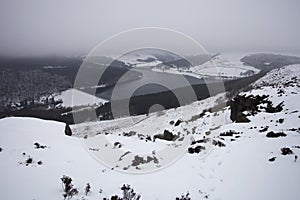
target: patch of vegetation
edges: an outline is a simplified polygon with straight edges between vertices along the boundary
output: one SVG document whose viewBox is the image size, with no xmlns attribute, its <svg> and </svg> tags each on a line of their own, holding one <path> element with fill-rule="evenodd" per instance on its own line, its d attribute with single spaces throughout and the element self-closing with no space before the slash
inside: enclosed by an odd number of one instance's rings
<svg viewBox="0 0 300 200">
<path fill-rule="evenodd" d="M 133 131 L 128 131 L 130 132 L 123 132 L 123 136 L 130 137 L 136 135 L 137 132 Z"/>
<path fill-rule="evenodd" d="M 237 132 L 233 130 L 229 130 L 229 131 L 224 132 L 219 135 L 223 137 L 225 136 L 226 137 L 231 136 L 231 137 L 235 135 L 242 134 L 239 132 Z"/>
<path fill-rule="evenodd" d="M 23 165 L 27 166 L 36 164 L 41 165 L 43 164 L 42 161 L 36 161 L 38 162 L 34 161 L 34 159 L 30 156 L 28 156 L 24 162 L 17 162 L 21 165 Z M 24 156 L 27 154 L 23 152 L 22 155 Z"/>
<path fill-rule="evenodd" d="M 63 177 L 61 178 L 63 190 L 64 193 L 63 194 L 64 199 L 71 199 L 74 195 L 78 195 L 79 192 L 77 188 L 74 188 L 74 187 L 72 183 L 72 178 L 71 178 L 67 176 L 63 175 Z"/>
<path fill-rule="evenodd" d="M 44 149 L 48 147 L 46 145 L 42 145 L 37 142 L 34 143 L 34 148 L 37 149 Z"/>
<path fill-rule="evenodd" d="M 281 118 L 275 121 L 278 123 L 283 123 L 285 121 L 283 120 L 285 119 Z"/>
<path fill-rule="evenodd" d="M 203 139 L 197 140 L 192 141 L 191 144 L 192 145 L 196 144 L 197 143 L 208 143 L 206 142 L 210 141 L 210 139 L 205 137 L 204 135 Z"/>
<path fill-rule="evenodd" d="M 123 196 L 114 195 L 109 198 L 105 197 L 105 198 L 102 199 L 104 200 L 139 200 L 141 199 L 141 195 L 136 193 L 133 188 L 129 185 L 125 185 L 125 183 L 121 188 L 123 194 L 121 195 Z"/>
<path fill-rule="evenodd" d="M 158 160 L 154 155 L 153 157 L 149 156 L 145 157 L 147 158 L 145 160 L 144 157 L 136 155 L 134 158 L 134 160 L 132 162 L 131 166 L 137 166 L 143 164 L 150 163 L 152 161 L 156 164 L 160 163 L 159 162 Z"/>
<path fill-rule="evenodd" d="M 282 132 L 278 132 L 276 133 L 272 131 L 268 132 L 266 135 L 266 137 L 271 138 L 286 137 L 287 135 L 286 134 Z"/>
<path fill-rule="evenodd" d="M 176 199 L 174 200 L 191 200 L 190 196 L 189 198 L 190 194 L 188 191 L 186 194 L 182 194 L 180 197 L 176 197 Z"/>
<path fill-rule="evenodd" d="M 200 153 L 201 151 L 207 149 L 203 146 L 199 145 L 200 146 L 193 147 L 189 147 L 188 149 L 188 153 L 192 154 L 196 153 Z"/>
<path fill-rule="evenodd" d="M 85 188 L 85 194 L 87 197 L 88 193 L 92 192 L 91 191 L 91 187 L 89 183 L 88 182 Z"/>
<path fill-rule="evenodd" d="M 284 148 L 281 148 L 281 154 L 284 155 L 288 155 L 293 154 L 293 152 L 290 148 L 286 147 L 282 147 Z"/>
</svg>

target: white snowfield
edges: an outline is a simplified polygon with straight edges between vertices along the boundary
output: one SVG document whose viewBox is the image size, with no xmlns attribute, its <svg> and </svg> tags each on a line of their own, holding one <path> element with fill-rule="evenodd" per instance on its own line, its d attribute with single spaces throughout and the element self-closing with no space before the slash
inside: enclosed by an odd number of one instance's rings
<svg viewBox="0 0 300 200">
<path fill-rule="evenodd" d="M 224 100 L 223 94 L 179 108 L 157 113 L 153 113 L 148 116 L 140 116 L 96 123 L 91 122 L 72 127 L 74 133 L 74 137 L 64 136 L 65 125 L 61 123 L 30 118 L 6 118 L 0 120 L 0 175 L 1 179 L 0 188 L 1 199 L 29 199 L 44 200 L 63 199 L 60 178 L 64 175 L 70 176 L 73 180 L 74 187 L 79 188 L 79 194 L 71 199 L 101 199 L 116 194 L 121 195 L 120 187 L 124 184 L 130 184 L 143 200 L 160 199 L 164 200 L 173 199 L 189 192 L 191 199 L 258 200 L 270 199 L 275 200 L 287 199 L 292 200 L 298 200 L 300 196 L 299 184 L 300 176 L 300 160 L 295 157 L 300 155 L 300 93 L 300 65 L 293 65 L 279 69 L 275 69 L 253 84 L 252 90 L 241 93 L 247 95 L 269 95 L 268 99 L 273 102 L 274 107 L 283 101 L 283 111 L 274 113 L 268 113 L 262 110 L 253 116 L 247 117 L 252 121 L 248 123 L 235 123 L 230 120 L 230 107 L 222 107 L 215 111 L 202 112 Z M 164 167 L 152 173 L 136 174 L 121 172 L 117 166 L 108 167 L 97 161 L 90 154 L 89 149 L 83 146 L 83 138 L 86 134 L 89 140 L 102 136 L 106 138 L 113 143 L 119 141 L 124 150 L 139 153 L 150 150 L 162 148 L 166 145 L 181 142 L 156 139 L 155 142 L 142 140 L 136 135 L 123 137 L 122 132 L 135 131 L 144 135 L 157 133 L 161 133 L 165 129 L 175 133 L 179 132 L 186 137 L 191 135 L 196 142 L 205 135 L 208 142 L 203 145 L 207 148 L 198 154 L 191 154 L 187 151 L 171 165 Z M 265 136 L 269 131 L 286 133 L 286 137 L 271 138 Z M 229 130 L 233 130 L 240 133 L 234 136 L 221 137 L 219 134 Z M 84 189 L 86 183 L 91 183 L 91 193 L 85 196 Z M 287 147 L 293 152 L 287 155 L 283 155 L 281 149 Z M 170 120 L 175 122 L 179 119 L 184 121 L 177 126 L 171 125 Z M 211 145 L 211 141 L 218 141 L 226 146 Z M 29 157 L 34 160 L 26 167 L 26 161 Z M 138 166 L 142 168 L 153 164 L 153 162 Z M 36 149 L 36 142 L 45 147 Z M 267 126 L 268 131 L 259 131 Z M 125 124 L 122 129 L 118 128 Z M 98 148 L 93 145 L 92 149 Z"/>
<path fill-rule="evenodd" d="M 196 72 L 202 75 L 203 76 L 211 76 L 220 77 L 224 79 L 234 79 L 244 77 L 251 76 L 260 72 L 260 70 L 254 67 L 245 65 L 239 60 L 245 56 L 238 54 L 222 54 L 207 62 L 202 65 L 196 66 Z"/>
<path fill-rule="evenodd" d="M 239 60 L 244 57 L 244 55 L 238 54 L 220 54 L 211 60 L 201 65 L 195 66 L 188 69 L 182 69 L 182 70 L 175 68 L 169 68 L 163 69 L 154 67 L 152 69 L 153 71 L 184 75 L 191 76 L 196 78 L 209 77 L 214 77 L 218 79 L 235 79 L 244 77 L 251 76 L 260 72 L 260 70 L 254 67 L 245 65 Z"/>
<path fill-rule="evenodd" d="M 68 89 L 68 90 L 61 92 L 61 94 L 55 96 L 54 98 L 57 102 L 57 100 L 61 100 L 63 102 L 59 105 L 61 106 L 66 107 L 71 107 L 87 105 L 100 105 L 105 103 L 109 101 L 95 96 L 94 96 L 85 92 L 81 91 L 77 89 Z"/>
</svg>

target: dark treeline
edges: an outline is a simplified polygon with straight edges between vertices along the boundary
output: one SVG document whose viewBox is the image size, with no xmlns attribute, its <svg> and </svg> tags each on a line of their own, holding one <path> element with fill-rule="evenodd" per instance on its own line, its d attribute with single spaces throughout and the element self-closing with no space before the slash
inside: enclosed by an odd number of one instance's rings
<svg viewBox="0 0 300 200">
<path fill-rule="evenodd" d="M 41 71 L 59 75 L 63 76 L 69 81 L 70 81 L 72 84 L 76 76 L 78 70 L 83 60 L 79 57 L 70 57 L 50 56 L 46 56 L 44 57 L 0 57 L 0 70 L 4 70 L 7 69 L 11 70 L 22 71 L 41 70 Z M 52 66 L 55 68 L 44 68 L 48 66 Z M 61 66 L 61 68 L 57 68 L 57 66 Z"/>
</svg>

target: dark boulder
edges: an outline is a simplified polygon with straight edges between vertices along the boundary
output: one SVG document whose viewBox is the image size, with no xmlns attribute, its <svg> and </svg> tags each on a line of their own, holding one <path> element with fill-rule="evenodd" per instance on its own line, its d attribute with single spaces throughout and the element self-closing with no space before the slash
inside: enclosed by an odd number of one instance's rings
<svg viewBox="0 0 300 200">
<path fill-rule="evenodd" d="M 276 158 L 277 157 L 273 157 L 269 159 L 270 162 L 274 162 Z"/>
<path fill-rule="evenodd" d="M 276 133 L 272 131 L 271 131 L 267 133 L 266 136 L 266 137 L 270 138 L 274 138 L 283 137 L 287 136 L 285 133 L 281 132 Z"/>
<path fill-rule="evenodd" d="M 293 154 L 293 152 L 290 148 L 286 147 L 282 148 L 281 149 L 281 154 L 284 155 L 288 155 Z"/>
<path fill-rule="evenodd" d="M 69 125 L 67 123 L 65 126 L 65 135 L 70 136 L 72 136 L 72 131 Z"/>
<path fill-rule="evenodd" d="M 163 134 L 160 134 L 154 135 L 154 142 L 156 138 L 169 141 L 173 141 L 177 139 L 178 137 L 178 136 L 167 130 L 166 131 L 165 129 Z"/>
<path fill-rule="evenodd" d="M 176 121 L 175 126 L 179 126 L 181 124 L 182 120 L 178 119 L 180 120 L 177 120 L 177 123 Z"/>
</svg>

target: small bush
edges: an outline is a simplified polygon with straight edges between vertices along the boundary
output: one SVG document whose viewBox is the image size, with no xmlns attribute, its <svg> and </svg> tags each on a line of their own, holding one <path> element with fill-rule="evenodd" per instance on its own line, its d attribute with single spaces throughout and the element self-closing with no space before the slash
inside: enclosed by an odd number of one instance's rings
<svg viewBox="0 0 300 200">
<path fill-rule="evenodd" d="M 89 183 L 87 183 L 85 190 L 85 194 L 87 197 L 88 193 L 90 193 L 91 187 Z"/>
<path fill-rule="evenodd" d="M 130 185 L 126 185 L 124 184 L 121 188 L 121 189 L 123 192 L 123 197 L 119 197 L 118 195 L 112 195 L 110 199 L 108 198 L 103 198 L 103 200 L 140 200 L 141 196 L 142 195 L 136 194 L 136 193 L 133 188 L 132 189 Z"/>
<path fill-rule="evenodd" d="M 26 161 L 27 166 L 28 164 L 32 164 L 33 160 L 30 156 Z"/>
<path fill-rule="evenodd" d="M 71 199 L 73 196 L 78 194 L 79 193 L 77 189 L 78 188 L 74 188 L 72 183 L 72 179 L 70 177 L 63 175 L 63 177 L 61 179 L 63 185 L 62 185 L 64 193 L 63 195 L 64 199 Z"/>
<path fill-rule="evenodd" d="M 192 199 L 188 196 L 190 195 L 188 191 L 187 194 L 184 195 L 183 193 L 180 197 L 176 197 L 176 200 L 190 200 Z"/>
</svg>

